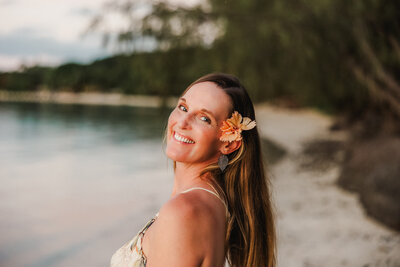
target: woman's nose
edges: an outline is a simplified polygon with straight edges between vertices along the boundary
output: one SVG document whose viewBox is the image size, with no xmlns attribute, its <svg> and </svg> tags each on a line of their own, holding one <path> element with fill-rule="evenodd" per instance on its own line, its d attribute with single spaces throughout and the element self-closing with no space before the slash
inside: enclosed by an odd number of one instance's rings
<svg viewBox="0 0 400 267">
<path fill-rule="evenodd" d="M 188 128 L 190 125 L 190 115 L 188 114 L 184 114 L 186 115 L 182 115 L 179 119 L 178 122 L 178 126 L 183 129 Z"/>
</svg>

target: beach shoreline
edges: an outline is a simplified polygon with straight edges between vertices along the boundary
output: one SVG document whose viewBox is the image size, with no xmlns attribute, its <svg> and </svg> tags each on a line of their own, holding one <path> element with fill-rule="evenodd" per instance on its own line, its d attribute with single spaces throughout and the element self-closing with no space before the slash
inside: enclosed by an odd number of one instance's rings
<svg viewBox="0 0 400 267">
<path fill-rule="evenodd" d="M 400 234 L 367 215 L 361 203 L 357 194 L 342 189 L 336 183 L 341 171 L 341 165 L 334 161 L 322 170 L 302 167 L 308 156 L 305 152 L 310 143 L 318 146 L 324 142 L 345 142 L 349 134 L 344 130 L 331 132 L 330 128 L 335 118 L 321 113 L 313 109 L 292 109 L 282 108 L 266 104 L 256 105 L 256 114 L 260 135 L 278 144 L 287 151 L 286 156 L 270 167 L 269 171 L 271 178 L 273 202 L 276 209 L 276 221 L 278 249 L 278 266 L 292 267 L 301 266 L 322 266 L 326 267 L 347 266 L 389 266 L 396 267 L 400 266 Z M 338 158 L 345 155 L 339 151 Z"/>
<path fill-rule="evenodd" d="M 170 107 L 174 107 L 177 101 L 177 97 L 169 96 L 164 99 L 158 96 L 142 95 L 129 95 L 118 93 L 85 92 L 80 93 L 63 91 L 61 92 L 54 92 L 47 90 L 42 90 L 33 92 L 31 91 L 24 91 L 16 92 L 4 90 L 0 90 L 0 102 L 30 102 L 37 103 L 60 104 L 71 104 L 94 105 L 123 106 L 157 108 L 165 106 Z"/>
</svg>

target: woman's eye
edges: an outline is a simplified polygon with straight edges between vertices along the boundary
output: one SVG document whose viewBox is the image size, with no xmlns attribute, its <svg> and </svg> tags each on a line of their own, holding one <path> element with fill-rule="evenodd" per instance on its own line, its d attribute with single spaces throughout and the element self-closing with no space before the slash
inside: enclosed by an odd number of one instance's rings
<svg viewBox="0 0 400 267">
<path fill-rule="evenodd" d="M 178 108 L 184 111 L 186 111 L 186 108 L 182 105 L 178 105 Z M 184 109 L 184 110 L 181 108 L 182 106 Z"/>
<path fill-rule="evenodd" d="M 208 117 L 204 116 L 201 116 L 201 118 L 205 118 L 205 120 L 202 120 L 208 123 L 211 123 L 211 121 Z"/>
<path fill-rule="evenodd" d="M 201 116 L 201 118 L 200 116 L 201 120 L 210 124 L 211 122 L 211 120 L 206 116 Z M 187 111 L 185 106 L 184 106 L 180 104 L 179 106 L 178 104 L 178 108 L 181 110 L 186 112 Z M 206 119 L 203 119 L 204 118 Z"/>
</svg>

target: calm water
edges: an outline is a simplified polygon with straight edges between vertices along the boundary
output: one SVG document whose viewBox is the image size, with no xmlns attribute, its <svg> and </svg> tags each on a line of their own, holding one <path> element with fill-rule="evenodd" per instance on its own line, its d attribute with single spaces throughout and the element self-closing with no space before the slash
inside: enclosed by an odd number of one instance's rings
<svg viewBox="0 0 400 267">
<path fill-rule="evenodd" d="M 110 257 L 121 246 L 135 235 L 140 229 L 159 209 L 169 197 L 173 181 L 172 162 L 167 159 L 163 150 L 162 136 L 170 111 L 147 108 L 115 107 L 99 106 L 0 103 L 0 266 L 109 266 Z M 282 156 L 283 152 L 266 140 L 261 140 L 268 159 L 272 163 Z"/>
<path fill-rule="evenodd" d="M 67 105 L 20 104 L 0 103 L 0 266 L 107 266 L 114 251 L 131 238 L 147 220 L 157 212 L 161 204 L 168 199 L 172 184 L 172 164 L 167 159 L 163 151 L 162 136 L 170 110 L 143 108 Z"/>
</svg>

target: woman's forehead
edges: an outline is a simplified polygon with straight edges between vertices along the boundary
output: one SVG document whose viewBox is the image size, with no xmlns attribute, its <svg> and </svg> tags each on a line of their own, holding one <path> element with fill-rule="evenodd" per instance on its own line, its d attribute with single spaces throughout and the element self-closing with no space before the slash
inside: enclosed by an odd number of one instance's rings
<svg viewBox="0 0 400 267">
<path fill-rule="evenodd" d="M 194 85 L 190 88 L 186 92 L 182 97 L 186 100 L 187 104 L 191 105 L 196 109 L 206 109 L 212 112 L 216 117 L 216 119 L 224 119 L 230 114 L 228 114 L 231 108 L 231 101 L 229 95 L 222 89 L 212 82 L 202 82 Z"/>
</svg>

